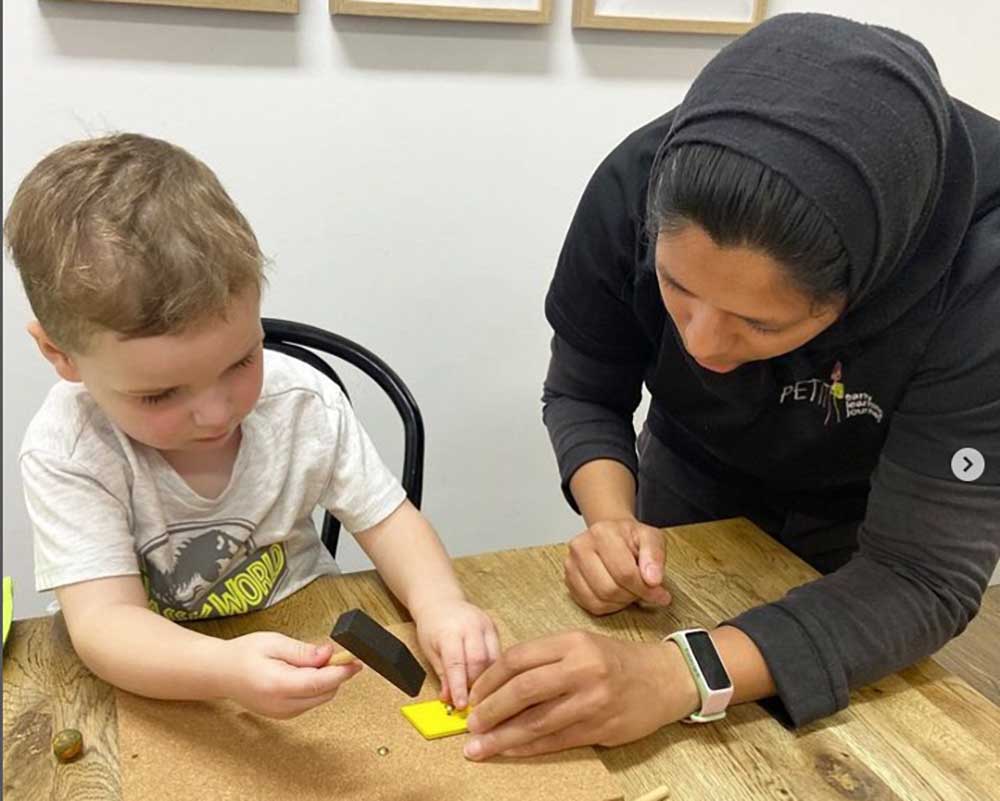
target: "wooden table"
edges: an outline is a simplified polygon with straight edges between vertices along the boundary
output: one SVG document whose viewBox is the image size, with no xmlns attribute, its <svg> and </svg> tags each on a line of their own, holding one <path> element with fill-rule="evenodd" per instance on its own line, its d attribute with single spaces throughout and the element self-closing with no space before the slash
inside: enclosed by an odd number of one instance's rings
<svg viewBox="0 0 1000 801">
<path fill-rule="evenodd" d="M 724 722 L 703 726 L 671 725 L 632 745 L 598 751 L 629 801 L 662 782 L 671 788 L 670 799 L 814 801 L 818 799 L 897 801 L 983 801 L 1000 798 L 1000 770 L 996 747 L 1000 740 L 1000 709 L 930 659 L 853 694 L 849 709 L 794 733 L 784 728 L 755 703 L 734 708 Z M 711 625 L 746 608 L 780 597 L 786 590 L 815 577 L 814 571 L 744 519 L 666 529 L 672 606 L 665 610 L 632 609 L 606 618 L 592 618 L 570 602 L 561 579 L 566 546 L 554 545 L 456 559 L 457 571 L 472 600 L 502 617 L 514 637 L 524 639 L 572 628 L 585 628 L 618 637 L 651 641 L 680 626 Z M 75 657 L 61 616 L 15 621 L 3 667 L 3 797 L 8 801 L 32 799 L 112 800 L 121 798 L 116 710 L 112 688 L 92 675 Z M 269 628 L 307 639 L 324 637 L 339 612 L 359 605 L 387 624 L 408 619 L 373 572 L 320 579 L 295 596 L 265 611 L 192 626 L 223 638 Z M 51 734 L 67 726 L 82 730 L 88 749 L 84 758 L 70 765 L 56 765 L 50 751 Z"/>
</svg>

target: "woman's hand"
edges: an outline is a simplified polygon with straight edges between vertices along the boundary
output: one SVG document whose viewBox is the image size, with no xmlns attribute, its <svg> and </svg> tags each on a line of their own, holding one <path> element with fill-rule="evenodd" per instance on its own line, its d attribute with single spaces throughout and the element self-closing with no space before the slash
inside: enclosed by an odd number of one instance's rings
<svg viewBox="0 0 1000 801">
<path fill-rule="evenodd" d="M 447 598 L 428 602 L 410 610 L 416 624 L 421 649 L 430 661 L 441 682 L 441 699 L 459 709 L 464 709 L 468 704 L 468 688 L 500 654 L 499 640 L 494 623 L 487 614 L 474 605 L 462 599 Z"/>
<path fill-rule="evenodd" d="M 569 554 L 565 562 L 565 582 L 575 602 L 592 614 L 601 615 L 615 612 L 637 601 L 664 607 L 671 602 L 671 595 L 663 586 L 665 554 L 662 531 L 629 518 L 597 522 L 569 542 Z"/>
<path fill-rule="evenodd" d="M 516 645 L 504 653 L 474 684 L 470 700 L 473 710 L 467 722 L 474 736 L 466 744 L 465 755 L 472 760 L 486 759 L 497 754 L 522 757 L 593 744 L 612 746 L 636 740 L 695 711 L 700 703 L 697 689 L 678 647 L 671 643 L 639 643 L 617 640 L 591 633 L 578 631 L 554 635 Z"/>
<path fill-rule="evenodd" d="M 221 643 L 224 662 L 223 693 L 251 712 L 272 718 L 285 719 L 294 717 L 334 698 L 340 686 L 363 668 L 358 661 L 344 666 L 327 666 L 334 649 L 333 643 L 313 644 L 299 641 L 275 632 L 256 632 Z"/>
</svg>

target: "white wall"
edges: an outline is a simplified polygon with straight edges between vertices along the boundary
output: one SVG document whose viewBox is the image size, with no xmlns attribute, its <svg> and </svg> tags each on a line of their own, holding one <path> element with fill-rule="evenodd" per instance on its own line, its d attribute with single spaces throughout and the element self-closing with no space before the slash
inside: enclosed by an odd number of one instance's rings
<svg viewBox="0 0 1000 801">
<path fill-rule="evenodd" d="M 539 398 L 549 335 L 541 304 L 561 240 L 582 188 L 601 157 L 632 129 L 676 104 L 697 72 L 728 38 L 571 31 L 569 0 L 558 0 L 551 27 L 416 22 L 327 16 L 325 0 L 304 0 L 296 17 L 39 0 L 3 3 L 3 204 L 5 212 L 19 180 L 42 155 L 66 141 L 113 130 L 136 130 L 175 141 L 212 165 L 243 209 L 275 265 L 264 313 L 321 324 L 365 343 L 397 367 L 423 407 L 428 435 L 425 508 L 453 553 L 462 554 L 566 539 L 580 528 L 559 494 L 554 462 L 540 418 Z M 953 94 L 1000 116 L 996 37 L 1000 27 L 998 4 L 772 0 L 771 9 L 831 11 L 900 27 L 929 45 Z M 3 573 L 15 576 L 17 616 L 41 613 L 49 599 L 33 592 L 30 538 L 15 461 L 22 431 L 54 378 L 23 331 L 30 315 L 14 269 L 6 262 L 3 271 Z M 390 465 L 401 461 L 398 425 L 387 403 L 358 387 L 355 401 Z M 352 542 L 341 549 L 346 570 L 365 565 Z"/>
</svg>

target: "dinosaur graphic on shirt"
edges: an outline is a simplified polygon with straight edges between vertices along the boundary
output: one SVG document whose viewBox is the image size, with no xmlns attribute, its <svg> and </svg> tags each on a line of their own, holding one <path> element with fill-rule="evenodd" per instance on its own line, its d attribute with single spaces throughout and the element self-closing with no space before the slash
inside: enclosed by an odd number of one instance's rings
<svg viewBox="0 0 1000 801">
<path fill-rule="evenodd" d="M 212 521 L 179 523 L 168 526 L 166 533 L 140 548 L 139 557 L 151 606 L 157 612 L 173 619 L 199 618 L 242 612 L 265 606 L 285 570 L 284 548 L 279 544 L 261 550 L 254 541 L 254 526 L 250 521 L 234 518 Z"/>
</svg>

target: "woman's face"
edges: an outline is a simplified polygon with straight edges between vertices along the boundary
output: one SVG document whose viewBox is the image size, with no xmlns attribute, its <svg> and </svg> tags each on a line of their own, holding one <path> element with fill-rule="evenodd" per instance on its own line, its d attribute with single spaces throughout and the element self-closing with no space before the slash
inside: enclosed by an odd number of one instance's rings
<svg viewBox="0 0 1000 801">
<path fill-rule="evenodd" d="M 704 369 L 719 373 L 727 373 L 748 362 L 764 360 L 792 351 L 812 339 L 835 322 L 843 309 L 843 303 L 820 307 L 793 285 L 777 262 L 760 251 L 744 247 L 719 247 L 703 229 L 690 223 L 677 233 L 659 233 L 656 250 L 656 271 L 664 304 L 682 338 L 686 350 Z"/>
</svg>

